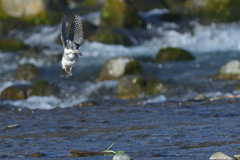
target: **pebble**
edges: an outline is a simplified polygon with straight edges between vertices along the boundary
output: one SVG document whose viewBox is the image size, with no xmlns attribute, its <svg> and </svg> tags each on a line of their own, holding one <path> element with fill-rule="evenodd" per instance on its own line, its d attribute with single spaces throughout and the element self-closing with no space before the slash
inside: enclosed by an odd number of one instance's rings
<svg viewBox="0 0 240 160">
<path fill-rule="evenodd" d="M 210 160 L 236 160 L 236 159 L 225 154 L 221 152 L 217 152 L 213 154 L 210 158 Z"/>
<path fill-rule="evenodd" d="M 132 158 L 128 155 L 124 153 L 119 153 L 121 154 L 116 154 L 113 158 L 113 160 L 133 160 L 133 158 Z"/>
<path fill-rule="evenodd" d="M 43 157 L 44 155 L 42 153 L 38 152 L 34 153 L 32 153 L 30 157 Z"/>
</svg>

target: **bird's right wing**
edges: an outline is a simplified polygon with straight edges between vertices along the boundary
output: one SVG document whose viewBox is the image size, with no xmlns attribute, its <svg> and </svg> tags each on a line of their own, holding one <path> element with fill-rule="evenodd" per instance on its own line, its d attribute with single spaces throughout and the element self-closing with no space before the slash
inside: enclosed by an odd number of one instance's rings
<svg viewBox="0 0 240 160">
<path fill-rule="evenodd" d="M 67 36 L 65 28 L 66 28 L 66 14 L 65 14 L 62 19 L 61 26 L 61 35 L 60 35 L 63 45 L 64 48 L 66 48 L 67 44 Z"/>
<path fill-rule="evenodd" d="M 82 24 L 82 21 L 79 15 L 75 14 L 74 17 L 74 19 L 72 21 L 71 26 L 68 37 L 69 40 L 75 42 L 76 46 L 77 44 L 77 50 L 78 48 L 83 41 L 84 39 Z"/>
</svg>

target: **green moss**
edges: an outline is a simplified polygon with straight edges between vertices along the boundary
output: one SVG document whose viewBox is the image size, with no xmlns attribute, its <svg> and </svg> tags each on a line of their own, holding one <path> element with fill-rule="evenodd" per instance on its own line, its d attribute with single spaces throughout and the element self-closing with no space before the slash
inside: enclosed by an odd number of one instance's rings
<svg viewBox="0 0 240 160">
<path fill-rule="evenodd" d="M 134 28 L 142 24 L 142 22 L 139 18 L 137 12 L 137 10 L 131 4 L 126 2 L 127 1 L 119 0 L 106 0 L 103 7 L 101 11 L 101 23 L 102 25 L 106 25 L 114 27 L 119 27 L 126 28 L 124 27 L 130 28 Z"/>
<path fill-rule="evenodd" d="M 42 80 L 34 82 L 32 86 L 30 88 L 28 92 L 29 97 L 30 96 L 32 95 L 39 96 L 46 96 L 55 95 L 55 91 L 56 92 L 54 87 L 50 85 L 47 81 Z"/>
<path fill-rule="evenodd" d="M 152 79 L 151 79 L 147 81 L 146 92 L 147 95 L 156 95 L 161 93 L 165 90 L 165 86 L 162 82 L 155 78 L 154 78 Z"/>
<path fill-rule="evenodd" d="M 202 16 L 206 18 L 205 19 L 213 21 L 228 22 L 234 21 L 240 19 L 240 9 L 239 11 L 240 5 L 240 1 L 236 0 L 209 0 L 207 4 L 203 10 Z"/>
<path fill-rule="evenodd" d="M 16 39 L 6 38 L 8 39 L 5 39 L 0 42 L 0 50 L 4 51 L 8 51 L 12 52 L 22 50 L 20 49 L 25 49 L 29 48 L 20 41 Z"/>
<path fill-rule="evenodd" d="M 135 60 L 133 60 L 128 63 L 127 64 L 125 68 L 125 70 L 124 75 L 131 74 L 138 74 L 142 72 L 142 70 L 140 64 Z"/>
<path fill-rule="evenodd" d="M 189 60 L 193 60 L 194 58 L 190 53 L 182 49 L 176 48 L 172 48 L 168 47 L 170 48 L 165 48 L 160 50 L 157 55 L 155 59 L 156 64 L 157 63 L 161 63 L 167 61 L 178 61 L 182 60 L 186 61 Z"/>
</svg>

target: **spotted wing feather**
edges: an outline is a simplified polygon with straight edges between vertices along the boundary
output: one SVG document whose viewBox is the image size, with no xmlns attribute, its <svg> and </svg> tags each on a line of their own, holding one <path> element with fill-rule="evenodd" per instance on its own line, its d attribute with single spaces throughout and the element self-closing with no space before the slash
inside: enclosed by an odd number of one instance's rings
<svg viewBox="0 0 240 160">
<path fill-rule="evenodd" d="M 60 35 L 64 48 L 66 48 L 67 44 L 67 36 L 65 28 L 66 28 L 66 14 L 65 14 L 62 19 L 61 26 L 61 35 Z"/>
<path fill-rule="evenodd" d="M 75 43 L 77 47 L 78 50 L 79 47 L 82 43 L 84 39 L 83 31 L 82 26 L 82 21 L 80 17 L 80 16 L 75 14 L 75 15 L 72 21 L 70 31 L 68 37 L 69 40 L 75 42 Z"/>
</svg>

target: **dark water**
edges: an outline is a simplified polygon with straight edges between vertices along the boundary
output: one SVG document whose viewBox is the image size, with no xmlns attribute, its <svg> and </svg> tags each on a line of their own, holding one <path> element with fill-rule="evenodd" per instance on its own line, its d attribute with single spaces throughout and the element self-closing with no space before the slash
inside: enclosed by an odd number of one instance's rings
<svg viewBox="0 0 240 160">
<path fill-rule="evenodd" d="M 135 159 L 208 159 L 214 152 L 221 151 L 230 155 L 238 154 L 240 150 L 239 145 L 240 138 L 239 133 L 240 127 L 239 123 L 240 117 L 239 99 L 225 99 L 217 101 L 187 102 L 181 103 L 173 102 L 169 102 L 158 104 L 138 105 L 124 104 L 100 105 L 80 107 L 78 106 L 62 109 L 57 108 L 52 110 L 36 110 L 24 109 L 20 110 L 5 106 L 0 106 L 0 157 L 13 158 L 22 157 L 29 157 L 32 153 L 39 152 L 43 153 L 45 159 L 51 158 L 64 159 L 69 155 L 69 150 L 79 150 L 96 151 L 100 152 L 105 150 L 113 143 L 115 143 L 111 149 L 115 151 L 124 150 Z M 81 159 L 112 159 L 112 156 L 95 156 Z M 7 125 L 18 124 L 19 126 L 11 129 L 7 129 Z"/>
</svg>

